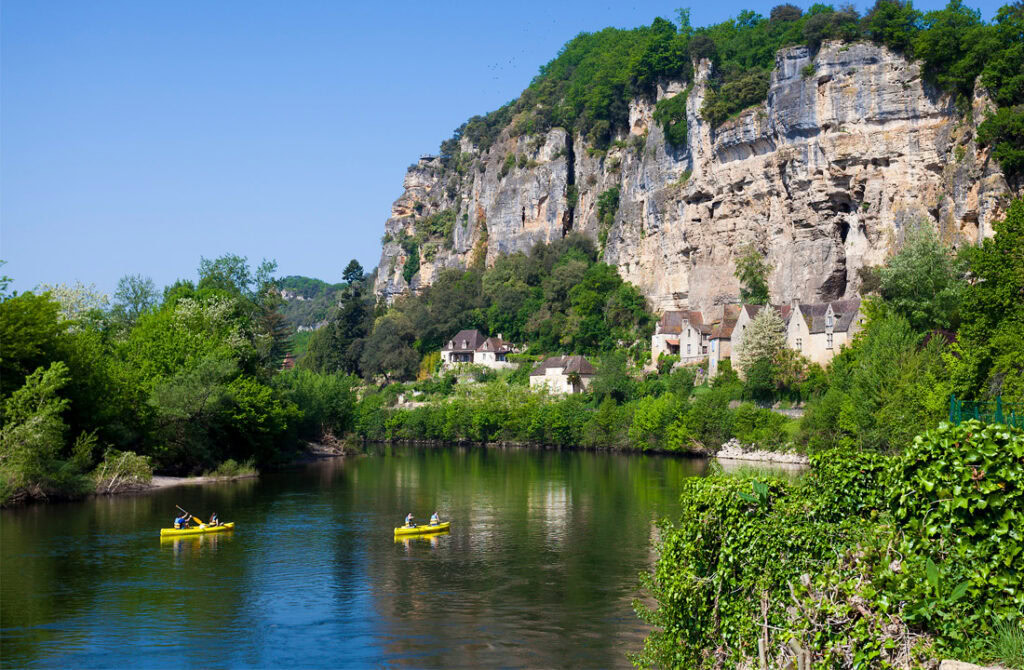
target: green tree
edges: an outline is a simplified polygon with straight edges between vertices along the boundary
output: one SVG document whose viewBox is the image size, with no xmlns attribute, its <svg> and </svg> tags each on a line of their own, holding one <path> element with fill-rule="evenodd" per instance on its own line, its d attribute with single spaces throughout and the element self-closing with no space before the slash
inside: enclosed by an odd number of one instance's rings
<svg viewBox="0 0 1024 670">
<path fill-rule="evenodd" d="M 634 383 L 628 373 L 626 356 L 623 352 L 613 351 L 603 355 L 597 368 L 597 372 L 592 381 L 589 389 L 598 405 L 609 398 L 614 402 L 620 404 L 624 403 L 632 397 Z"/>
<path fill-rule="evenodd" d="M 972 280 L 965 291 L 961 309 L 962 321 L 957 340 L 952 346 L 946 359 L 951 371 L 954 391 L 961 397 L 970 399 L 1001 395 L 1009 399 L 1024 399 L 1024 267 L 1024 199 L 1017 199 L 1011 203 L 1005 219 L 994 223 L 995 236 L 985 240 L 980 247 L 972 249 L 967 257 Z"/>
<path fill-rule="evenodd" d="M 387 314 L 376 321 L 373 331 L 365 342 L 360 365 L 364 375 L 369 378 L 378 375 L 383 375 L 386 380 L 397 379 L 414 379 L 418 369 L 420 357 L 410 344 L 416 338 L 412 326 L 408 318 L 400 314 Z"/>
<path fill-rule="evenodd" d="M 66 337 L 66 324 L 61 321 L 61 306 L 48 294 L 36 295 L 32 291 L 0 300 L 0 341 L 2 345 L 0 352 L 0 394 L 5 396 L 22 386 L 26 377 L 40 367 L 45 367 L 58 356 Z"/>
<path fill-rule="evenodd" d="M 937 328 L 946 329 L 956 329 L 959 321 L 959 307 L 965 287 L 963 263 L 957 261 L 953 254 L 941 244 L 936 234 L 928 222 L 921 222 L 908 229 L 902 249 L 880 270 L 880 295 L 895 312 L 904 316 L 916 331 L 921 332 Z"/>
<path fill-rule="evenodd" d="M 737 259 L 734 275 L 741 283 L 740 296 L 741 302 L 749 304 L 764 305 L 769 302 L 769 292 L 767 280 L 770 269 L 763 256 L 752 243 L 740 250 L 740 255 Z"/>
<path fill-rule="evenodd" d="M 350 285 L 362 281 L 364 277 L 364 270 L 360 263 L 356 259 L 352 259 L 345 268 L 343 272 L 343 280 Z"/>
<path fill-rule="evenodd" d="M 130 274 L 120 278 L 114 295 L 113 312 L 115 317 L 130 327 L 135 324 L 139 317 L 144 313 L 152 309 L 157 304 L 158 293 L 152 279 L 138 274 Z"/>
<path fill-rule="evenodd" d="M 74 495 L 83 492 L 85 483 L 81 477 L 81 465 L 88 465 L 88 453 L 93 445 L 91 437 L 80 438 L 76 443 L 76 451 L 82 458 L 66 461 L 61 458 L 67 426 L 61 416 L 69 402 L 58 394 L 68 381 L 68 369 L 62 362 L 57 361 L 45 369 L 41 367 L 26 377 L 24 386 L 15 391 L 3 403 L 3 425 L 0 429 L 0 504 L 27 498 L 44 498 L 54 495 Z"/>
<path fill-rule="evenodd" d="M 877 0 L 862 21 L 863 32 L 867 38 L 907 54 L 911 53 L 914 39 L 918 30 L 917 25 L 921 18 L 921 13 L 914 9 L 910 0 Z"/>
<path fill-rule="evenodd" d="M 759 361 L 773 361 L 785 345 L 784 323 L 778 312 L 770 306 L 766 306 L 759 311 L 745 331 L 738 350 L 734 357 L 737 363 L 738 370 L 746 376 Z"/>
</svg>

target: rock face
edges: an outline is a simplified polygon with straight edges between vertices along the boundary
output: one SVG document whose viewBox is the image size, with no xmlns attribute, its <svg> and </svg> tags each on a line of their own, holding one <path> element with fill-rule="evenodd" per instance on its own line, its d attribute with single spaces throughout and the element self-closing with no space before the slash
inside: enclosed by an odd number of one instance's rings
<svg viewBox="0 0 1024 670">
<path fill-rule="evenodd" d="M 395 203 L 388 221 L 375 291 L 387 298 L 429 285 L 440 269 L 492 262 L 498 254 L 524 250 L 576 230 L 596 240 L 602 237 L 596 199 L 609 188 L 620 188 L 620 205 L 603 247 L 604 259 L 646 294 L 655 309 L 708 309 L 738 300 L 738 284 L 733 275 L 737 255 L 750 242 L 768 256 L 772 301 L 819 301 L 852 296 L 859 290 L 859 268 L 882 263 L 900 244 L 907 227 L 922 222 L 935 227 L 946 242 L 969 245 L 990 234 L 1013 194 L 995 162 L 975 143 L 976 127 L 988 102 L 980 88 L 974 100 L 974 121 L 958 112 L 953 100 L 923 82 L 919 66 L 882 47 L 866 44 L 825 43 L 816 54 L 804 46 L 779 51 L 766 102 L 715 128 L 700 117 L 710 66 L 706 61 L 696 64 L 694 82 L 664 82 L 654 99 L 636 99 L 631 105 L 630 130 L 604 153 L 556 128 L 543 135 L 516 135 L 507 127 L 486 153 L 462 139 L 461 154 L 447 160 L 426 156 L 408 170 L 404 193 Z M 656 100 L 679 94 L 688 85 L 686 147 L 667 145 L 661 128 L 650 119 Z M 455 225 L 445 237 L 425 233 L 423 220 L 446 209 L 455 212 Z M 408 283 L 403 275 L 410 250 L 420 255 L 420 267 Z"/>
</svg>

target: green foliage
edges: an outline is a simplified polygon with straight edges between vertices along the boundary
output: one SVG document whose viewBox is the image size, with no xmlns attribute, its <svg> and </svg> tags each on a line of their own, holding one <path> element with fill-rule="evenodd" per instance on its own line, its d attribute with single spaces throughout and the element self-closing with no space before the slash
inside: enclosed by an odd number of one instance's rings
<svg viewBox="0 0 1024 670">
<path fill-rule="evenodd" d="M 403 266 L 403 277 L 407 283 L 411 283 L 412 279 L 418 272 L 420 268 L 420 253 L 418 244 L 414 242 L 410 242 L 404 249 L 406 253 L 406 259 Z"/>
<path fill-rule="evenodd" d="M 701 114 L 703 118 L 714 126 L 718 126 L 735 114 L 749 107 L 763 102 L 767 96 L 770 77 L 770 69 L 759 69 L 744 73 L 725 83 L 718 89 L 709 89 L 701 109 Z"/>
<path fill-rule="evenodd" d="M 740 346 L 734 353 L 737 365 L 744 376 L 748 376 L 756 364 L 760 364 L 758 383 L 768 389 L 774 386 L 774 370 L 771 364 L 785 346 L 785 326 L 779 313 L 773 307 L 765 306 L 756 315 L 744 333 Z"/>
<path fill-rule="evenodd" d="M 278 280 L 279 290 L 300 296 L 302 299 L 283 300 L 279 310 L 291 327 L 296 328 L 300 326 L 308 328 L 316 327 L 327 319 L 332 306 L 337 302 L 345 284 L 330 284 L 317 279 L 300 276 L 289 276 Z"/>
<path fill-rule="evenodd" d="M 914 37 L 918 29 L 918 23 L 921 18 L 921 13 L 914 9 L 911 2 L 902 0 L 876 0 L 875 4 L 862 21 L 863 36 L 877 43 L 886 45 L 895 50 L 907 54 L 911 53 Z"/>
<path fill-rule="evenodd" d="M 151 481 L 153 474 L 152 468 L 149 458 L 132 452 L 121 452 L 114 449 L 107 449 L 101 462 L 90 475 L 94 485 L 93 489 L 98 494 L 111 494 L 143 487 Z"/>
<path fill-rule="evenodd" d="M 456 211 L 452 209 L 446 209 L 437 212 L 427 217 L 417 220 L 415 226 L 416 230 L 429 238 L 439 238 L 443 241 L 445 248 L 451 248 L 454 240 L 453 236 L 456 219 Z"/>
<path fill-rule="evenodd" d="M 318 374 L 304 369 L 294 369 L 275 376 L 274 385 L 283 391 L 283 395 L 289 402 L 302 409 L 302 415 L 294 427 L 299 437 L 311 441 L 320 441 L 325 435 L 342 436 L 353 428 L 353 417 L 356 401 L 354 389 L 358 382 L 356 377 L 339 373 Z"/>
<path fill-rule="evenodd" d="M 45 369 L 41 367 L 26 377 L 24 385 L 12 393 L 3 403 L 3 424 L 0 428 L 0 505 L 27 499 L 45 499 L 53 496 L 64 497 L 82 494 L 88 487 L 88 483 L 82 475 L 83 467 L 89 465 L 87 457 L 66 459 L 61 456 L 65 446 L 64 437 L 67 427 L 61 416 L 69 402 L 58 394 L 69 380 L 67 366 L 58 360 Z M 88 436 L 84 442 L 80 441 L 80 445 L 91 445 Z"/>
<path fill-rule="evenodd" d="M 1016 626 L 1024 611 L 1019 564 L 1024 548 L 1016 528 L 1024 511 L 1024 432 L 971 422 L 955 427 L 945 424 L 916 438 L 903 454 L 895 456 L 835 449 L 812 456 L 812 472 L 802 481 L 767 480 L 750 476 L 726 477 L 717 474 L 684 482 L 681 499 L 683 510 L 676 524 L 662 524 L 658 563 L 643 585 L 658 603 L 654 610 L 636 602 L 638 614 L 657 627 L 633 662 L 640 666 L 712 668 L 755 664 L 761 639 L 769 668 L 791 663 L 790 643 L 798 646 L 815 667 L 923 667 L 933 665 L 936 657 L 983 658 L 996 655 L 983 642 L 995 627 Z"/>
<path fill-rule="evenodd" d="M 993 155 L 999 162 L 1001 167 L 1008 175 L 1015 176 L 1024 173 L 1024 105 L 1018 105 L 1011 107 L 1003 107 L 985 119 L 978 129 L 978 139 L 981 144 L 993 147 Z"/>
<path fill-rule="evenodd" d="M 1024 399 L 1024 338 L 1020 336 L 1024 329 L 1024 201 L 1019 199 L 1011 203 L 1005 220 L 994 222 L 995 237 L 984 240 L 980 248 L 972 249 L 967 258 L 970 273 L 974 279 L 966 289 L 961 309 L 962 322 L 957 340 L 951 347 L 946 362 L 949 367 L 954 392 L 961 398 L 978 399 L 987 396 L 1001 395 L 1008 399 Z"/>
<path fill-rule="evenodd" d="M 1006 427 L 970 421 L 956 426 L 944 424 L 917 437 L 890 470 L 889 501 L 894 518 L 905 530 L 903 548 L 941 562 L 945 572 L 967 580 L 967 610 L 942 607 L 945 590 L 939 592 L 934 563 L 929 565 L 928 580 L 933 592 L 910 610 L 909 620 L 930 626 L 953 644 L 966 644 L 969 631 L 986 626 L 991 619 L 1010 620 L 1024 612 L 1024 577 L 1018 568 L 1024 556 L 1024 542 L 1014 530 L 1024 518 L 1024 432 Z M 954 587 L 949 597 L 959 592 L 960 587 Z"/>
<path fill-rule="evenodd" d="M 618 210 L 620 201 L 620 190 L 618 186 L 614 186 L 604 191 L 598 196 L 597 203 L 597 211 L 600 227 L 598 235 L 601 248 L 603 249 L 606 243 L 608 234 L 614 222 L 615 216 Z"/>
<path fill-rule="evenodd" d="M 955 329 L 959 322 L 959 308 L 966 285 L 964 278 L 965 269 L 940 242 L 930 223 L 921 222 L 908 229 L 902 249 L 880 270 L 880 294 L 892 310 L 906 318 L 914 330 L 920 332 L 936 329 Z"/>
<path fill-rule="evenodd" d="M 686 148 L 687 136 L 686 105 L 689 94 L 692 89 L 692 84 L 682 92 L 669 98 L 664 98 L 658 101 L 653 112 L 653 120 L 660 125 L 668 143 L 677 148 Z"/>
<path fill-rule="evenodd" d="M 757 407 L 751 403 L 743 403 L 733 412 L 732 431 L 735 436 L 741 443 L 757 445 L 760 449 L 779 450 L 784 444 L 786 435 L 782 428 L 787 422 L 787 418 L 781 414 Z"/>
<path fill-rule="evenodd" d="M 657 628 L 648 636 L 643 651 L 632 660 L 640 667 L 686 667 L 690 668 L 737 667 L 745 659 L 757 658 L 757 641 L 762 636 L 762 622 L 779 629 L 788 623 L 781 596 L 765 610 L 763 594 L 788 594 L 788 584 L 796 582 L 803 572 L 817 572 L 820 562 L 828 558 L 839 533 L 807 515 L 807 503 L 794 487 L 779 481 L 762 482 L 747 477 L 714 476 L 684 480 L 680 498 L 683 509 L 676 524 L 662 523 L 658 562 L 653 573 L 642 578 L 642 584 L 659 605 L 655 610 L 635 601 L 639 616 Z"/>
<path fill-rule="evenodd" d="M 229 459 L 219 464 L 215 469 L 204 473 L 204 476 L 223 478 L 233 478 L 247 476 L 254 476 L 258 474 L 254 459 L 250 459 L 240 463 L 232 459 Z"/>
<path fill-rule="evenodd" d="M 1008 668 L 1019 668 L 1024 667 L 1024 629 L 1019 623 L 1007 622 L 999 622 L 995 627 L 987 649 L 989 656 Z"/>
<path fill-rule="evenodd" d="M 816 66 L 814 62 L 810 62 L 801 69 L 801 76 L 806 79 L 814 76 L 816 72 Z"/>
<path fill-rule="evenodd" d="M 499 179 L 504 179 L 516 165 L 516 156 L 510 151 L 506 156 L 499 173 Z"/>
<path fill-rule="evenodd" d="M 568 184 L 566 187 L 566 198 L 567 208 L 571 210 L 577 206 L 579 197 L 579 188 L 574 184 Z"/>
<path fill-rule="evenodd" d="M 769 293 L 767 280 L 770 269 L 763 256 L 752 243 L 741 250 L 741 254 L 736 261 L 736 268 L 734 274 L 741 284 L 740 299 L 742 303 L 761 305 L 767 304 L 769 300 Z"/>
<path fill-rule="evenodd" d="M 150 310 L 156 305 L 159 294 L 152 279 L 138 274 L 122 276 L 118 283 L 114 296 L 113 311 L 114 318 L 130 326 L 134 324 L 140 316 Z"/>
<path fill-rule="evenodd" d="M 60 305 L 47 294 L 37 295 L 27 292 L 0 301 L 0 339 L 3 343 L 3 352 L 0 358 L 0 390 L 4 396 L 21 387 L 28 375 L 57 357 L 65 339 L 66 325 L 61 323 L 59 315 Z"/>
</svg>

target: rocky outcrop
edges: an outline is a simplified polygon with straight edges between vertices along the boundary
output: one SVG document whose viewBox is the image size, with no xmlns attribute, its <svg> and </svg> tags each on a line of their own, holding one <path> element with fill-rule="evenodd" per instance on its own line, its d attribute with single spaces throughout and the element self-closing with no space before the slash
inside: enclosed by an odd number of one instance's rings
<svg viewBox="0 0 1024 670">
<path fill-rule="evenodd" d="M 736 255 L 750 242 L 766 254 L 773 270 L 770 280 L 773 301 L 836 299 L 857 293 L 859 268 L 881 262 L 899 246 L 907 227 L 922 221 L 936 227 L 951 244 L 968 244 L 992 234 L 992 221 L 1000 218 L 1012 194 L 996 163 L 975 143 L 975 129 L 988 99 L 980 88 L 976 96 L 974 120 L 958 111 L 953 100 L 923 82 L 919 65 L 876 45 L 827 43 L 816 53 L 803 46 L 779 51 L 766 102 L 713 129 L 700 115 L 711 65 L 698 63 L 694 82 L 664 82 L 654 99 L 633 100 L 629 128 L 606 153 L 556 128 L 543 135 L 517 135 L 508 127 L 485 153 L 463 140 L 458 157 L 424 157 L 407 172 L 404 194 L 395 203 L 388 221 L 376 287 L 378 294 L 389 297 L 430 284 L 439 269 L 491 262 L 498 254 L 520 251 L 575 230 L 599 240 L 598 196 L 609 188 L 620 188 L 620 205 L 603 250 L 604 258 L 646 294 L 656 309 L 677 308 L 707 309 L 737 300 L 738 284 L 733 274 Z M 656 100 L 679 94 L 688 85 L 686 147 L 668 145 L 652 114 Z M 456 212 L 454 228 L 445 237 L 424 232 L 423 220 L 446 209 Z M 420 268 L 408 283 L 403 276 L 410 248 L 420 255 Z"/>
</svg>

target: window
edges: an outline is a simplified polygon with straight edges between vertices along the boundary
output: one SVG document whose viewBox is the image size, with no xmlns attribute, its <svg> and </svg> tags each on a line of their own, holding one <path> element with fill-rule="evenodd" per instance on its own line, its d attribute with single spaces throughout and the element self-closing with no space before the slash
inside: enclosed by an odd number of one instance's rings
<svg viewBox="0 0 1024 670">
<path fill-rule="evenodd" d="M 687 355 L 689 356 L 691 353 L 691 344 L 688 343 L 687 346 Z"/>
<path fill-rule="evenodd" d="M 690 338 L 691 336 L 691 330 L 689 327 L 687 330 L 687 338 Z"/>
<path fill-rule="evenodd" d="M 716 341 L 713 340 L 711 343 L 711 350 L 712 352 L 716 351 Z"/>
<path fill-rule="evenodd" d="M 796 346 L 797 350 L 802 350 L 802 338 L 797 338 L 796 341 Z"/>
<path fill-rule="evenodd" d="M 827 314 L 826 317 L 826 327 L 832 327 L 833 325 L 833 315 L 831 314 Z"/>
<path fill-rule="evenodd" d="M 833 333 L 830 332 L 826 334 L 826 348 L 828 349 L 832 349 L 833 347 Z"/>
</svg>

